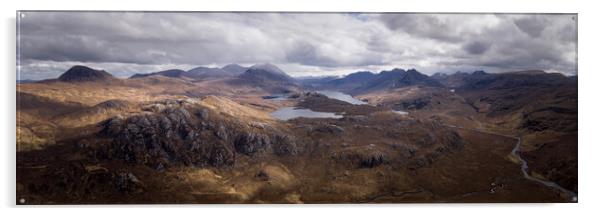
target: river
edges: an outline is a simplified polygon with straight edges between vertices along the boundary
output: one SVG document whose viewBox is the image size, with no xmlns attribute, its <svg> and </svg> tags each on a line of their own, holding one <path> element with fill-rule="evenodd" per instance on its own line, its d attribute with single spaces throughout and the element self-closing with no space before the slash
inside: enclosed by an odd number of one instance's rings
<svg viewBox="0 0 602 216">
<path fill-rule="evenodd" d="M 577 195 L 573 192 L 561 186 L 554 182 L 544 180 L 534 177 L 528 172 L 529 168 L 527 161 L 521 157 L 520 153 L 520 149 L 522 141 L 520 137 L 515 137 L 502 134 L 493 133 L 476 129 L 467 128 L 451 125 L 445 125 L 453 128 L 465 129 L 463 130 L 469 130 L 481 133 L 489 134 L 506 137 L 516 139 L 517 142 L 510 154 L 519 159 L 521 167 L 521 171 L 524 177 L 528 180 L 533 181 L 551 188 L 561 193 L 565 194 L 569 197 L 569 201 L 573 202 L 577 202 Z"/>
<path fill-rule="evenodd" d="M 520 155 L 520 152 L 519 152 L 521 144 L 522 141 L 520 137 L 512 137 L 516 139 L 517 139 L 517 143 L 513 149 L 511 153 L 511 154 L 517 158 L 521 161 L 521 169 L 524 177 L 529 180 L 534 181 L 547 186 L 551 187 L 568 195 L 569 195 L 570 199 L 573 203 L 577 201 L 577 197 L 575 193 L 567 189 L 566 189 L 552 181 L 547 181 L 531 176 L 528 171 L 529 167 L 527 161 L 523 159 Z"/>
</svg>

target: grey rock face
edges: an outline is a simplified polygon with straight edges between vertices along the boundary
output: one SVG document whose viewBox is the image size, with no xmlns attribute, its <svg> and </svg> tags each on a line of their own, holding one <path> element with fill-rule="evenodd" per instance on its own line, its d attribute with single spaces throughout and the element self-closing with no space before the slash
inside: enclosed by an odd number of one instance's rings
<svg viewBox="0 0 602 216">
<path fill-rule="evenodd" d="M 249 155 L 253 155 L 259 153 L 264 152 L 271 147 L 271 139 L 267 136 L 261 134 L 250 132 L 246 132 L 248 133 L 243 133 L 239 134 L 234 143 L 235 148 L 238 153 Z"/>
<path fill-rule="evenodd" d="M 273 150 L 275 154 L 280 155 L 296 155 L 302 150 L 299 146 L 291 136 L 285 135 L 278 135 L 275 137 L 275 141 L 273 144 Z"/>
<path fill-rule="evenodd" d="M 369 148 L 365 148 L 348 151 L 344 151 L 339 153 L 335 153 L 332 157 L 335 161 L 341 162 L 345 162 L 349 163 L 358 168 L 372 168 L 390 162 L 389 156 L 384 152 L 380 150 L 376 149 L 372 147 L 367 147 Z"/>
<path fill-rule="evenodd" d="M 234 163 L 234 154 L 230 148 L 211 133 L 203 133 L 203 129 L 194 124 L 190 114 L 185 108 L 166 108 L 158 114 L 152 114 L 133 116 L 127 119 L 113 118 L 102 123 L 101 134 L 108 138 L 112 138 L 110 148 L 105 151 L 110 158 L 121 159 L 128 163 L 135 164 L 144 164 L 153 167 L 167 167 L 175 165 L 214 166 L 226 166 Z"/>
<path fill-rule="evenodd" d="M 236 152 L 247 155 L 252 156 L 262 153 L 273 153 L 277 155 L 297 155 L 301 150 L 294 138 L 288 135 L 284 135 L 278 134 L 274 135 L 250 132 L 243 132 L 238 135 L 234 142 Z"/>
<path fill-rule="evenodd" d="M 174 166 L 211 166 L 216 167 L 234 165 L 236 153 L 251 156 L 255 156 L 262 153 L 273 153 L 277 155 L 295 155 L 299 153 L 300 149 L 292 136 L 276 131 L 268 127 L 250 129 L 246 127 L 238 126 L 216 120 L 210 120 L 208 110 L 193 107 L 185 108 L 181 105 L 164 102 L 164 108 L 150 114 L 142 114 L 126 118 L 114 117 L 101 123 L 100 136 L 109 140 L 110 144 L 106 145 L 99 145 L 100 150 L 91 151 L 97 158 L 118 159 L 130 164 L 141 164 L 162 170 Z"/>
</svg>

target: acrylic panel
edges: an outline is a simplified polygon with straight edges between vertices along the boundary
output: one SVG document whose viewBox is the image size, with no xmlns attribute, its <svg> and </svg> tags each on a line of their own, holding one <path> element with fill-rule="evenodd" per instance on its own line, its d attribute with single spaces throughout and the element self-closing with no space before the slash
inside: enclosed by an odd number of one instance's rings
<svg viewBox="0 0 602 216">
<path fill-rule="evenodd" d="M 577 202 L 577 14 L 400 13 L 239 12 L 48 11 L 18 11 L 17 16 L 17 159 L 16 199 L 18 204 L 127 204 L 286 203 L 439 203 Z"/>
</svg>

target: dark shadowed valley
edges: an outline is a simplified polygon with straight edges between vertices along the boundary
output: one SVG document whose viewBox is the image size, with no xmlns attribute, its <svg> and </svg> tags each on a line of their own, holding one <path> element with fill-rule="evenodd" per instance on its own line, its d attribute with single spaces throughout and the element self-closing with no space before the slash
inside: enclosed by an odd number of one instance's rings
<svg viewBox="0 0 602 216">
<path fill-rule="evenodd" d="M 24 199 L 30 204 L 134 203 L 308 203 L 451 202 L 575 202 L 577 191 L 577 80 L 560 74 L 537 71 L 525 71 L 489 74 L 484 72 L 425 75 L 416 70 L 397 69 L 375 73 L 359 72 L 340 77 L 301 79 L 291 77 L 274 65 L 260 64 L 247 68 L 235 64 L 220 68 L 196 68 L 190 71 L 170 70 L 117 79 L 108 72 L 76 65 L 55 79 L 18 84 L 17 135 L 17 199 Z"/>
<path fill-rule="evenodd" d="M 21 205 L 124 204 L 300 204 L 414 203 L 578 203 L 578 110 L 577 13 L 468 13 L 326 12 L 58 11 L 17 11 L 16 108 L 16 204 Z"/>
</svg>

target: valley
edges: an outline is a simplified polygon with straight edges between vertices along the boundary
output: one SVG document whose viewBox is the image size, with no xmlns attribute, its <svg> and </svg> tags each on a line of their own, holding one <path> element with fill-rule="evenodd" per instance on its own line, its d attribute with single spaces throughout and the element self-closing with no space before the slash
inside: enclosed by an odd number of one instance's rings
<svg viewBox="0 0 602 216">
<path fill-rule="evenodd" d="M 273 64 L 259 64 L 249 67 L 231 64 L 220 68 L 197 67 L 187 71 L 177 69 L 134 75 L 128 78 L 112 77 L 112 73 L 83 66 L 74 66 L 56 79 L 17 84 L 17 200 L 24 200 L 23 204 L 104 204 L 167 203 L 171 204 L 218 203 L 370 203 L 577 202 L 577 79 L 560 74 L 537 71 L 494 73 L 483 72 L 425 75 L 414 69 L 397 69 L 379 72 L 358 72 L 340 77 L 293 78 Z"/>
</svg>

